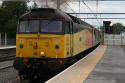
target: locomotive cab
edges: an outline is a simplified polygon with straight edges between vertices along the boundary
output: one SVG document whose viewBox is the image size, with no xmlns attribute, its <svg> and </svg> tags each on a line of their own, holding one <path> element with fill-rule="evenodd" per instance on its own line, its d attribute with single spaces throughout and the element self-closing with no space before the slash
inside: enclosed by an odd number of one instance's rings
<svg viewBox="0 0 125 83">
<path fill-rule="evenodd" d="M 71 57 L 71 45 L 72 47 L 71 36 L 72 31 L 71 24 L 71 18 L 66 14 L 57 10 L 49 8 L 42 8 L 40 9 L 34 9 L 20 17 L 18 25 L 17 33 L 16 38 L 16 59 L 14 63 L 14 67 L 20 72 L 18 73 L 25 74 L 21 71 L 29 72 L 28 68 L 29 69 L 33 71 L 34 71 L 34 69 L 38 68 L 38 70 L 43 70 L 43 65 L 49 69 L 51 69 L 55 70 L 61 64 L 62 65 L 66 63 L 67 57 Z M 53 67 L 53 68 L 50 67 L 54 66 Z M 27 71 L 24 70 L 26 69 Z M 55 64 L 56 62 L 56 66 Z M 54 68 L 55 65 L 55 69 Z"/>
</svg>

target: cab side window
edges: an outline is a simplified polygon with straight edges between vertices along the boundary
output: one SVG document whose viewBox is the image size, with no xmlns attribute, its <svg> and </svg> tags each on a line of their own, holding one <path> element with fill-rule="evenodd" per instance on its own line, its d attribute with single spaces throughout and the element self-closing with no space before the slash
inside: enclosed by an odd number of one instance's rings
<svg viewBox="0 0 125 83">
<path fill-rule="evenodd" d="M 65 22 L 65 33 L 70 33 L 70 22 Z"/>
</svg>

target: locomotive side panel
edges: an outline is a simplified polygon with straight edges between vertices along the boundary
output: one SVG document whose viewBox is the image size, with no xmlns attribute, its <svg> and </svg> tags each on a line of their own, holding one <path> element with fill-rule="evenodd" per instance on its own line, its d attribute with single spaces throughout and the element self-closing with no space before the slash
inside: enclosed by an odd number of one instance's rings
<svg viewBox="0 0 125 83">
<path fill-rule="evenodd" d="M 92 32 L 93 31 L 89 30 L 89 27 L 83 26 L 82 26 L 79 24 L 74 23 L 73 30 L 73 55 L 76 55 L 90 48 L 91 48 L 93 43 L 91 42 L 93 41 L 92 36 Z"/>
<path fill-rule="evenodd" d="M 94 38 L 93 36 L 94 40 L 94 46 L 98 44 L 99 43 L 101 38 L 100 37 L 100 33 L 99 35 L 100 32 L 96 29 L 95 28 L 93 34 Z"/>
<path fill-rule="evenodd" d="M 87 30 L 85 36 L 86 34 L 86 48 L 88 49 L 92 47 L 93 45 L 93 36 L 92 38 L 93 35 L 91 30 Z"/>
<path fill-rule="evenodd" d="M 73 36 L 73 55 L 76 55 L 85 50 L 86 50 L 86 35 L 85 37 L 86 33 L 86 30 L 83 30 L 77 33 L 74 33 Z"/>
</svg>

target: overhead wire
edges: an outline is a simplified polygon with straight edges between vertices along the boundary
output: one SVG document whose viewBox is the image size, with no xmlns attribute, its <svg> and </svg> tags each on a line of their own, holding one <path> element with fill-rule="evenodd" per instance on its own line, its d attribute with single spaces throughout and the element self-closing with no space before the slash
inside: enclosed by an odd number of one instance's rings
<svg viewBox="0 0 125 83">
<path fill-rule="evenodd" d="M 70 9 L 75 13 L 75 12 L 67 2 L 66 0 L 63 1 L 65 2 L 67 6 L 69 6 Z"/>
<path fill-rule="evenodd" d="M 96 13 L 98 13 L 99 4 L 99 0 L 96 0 Z M 96 19 L 98 19 L 98 14 L 96 14 Z M 101 22 L 102 21 L 102 19 L 98 20 Z M 101 25 L 101 24 L 100 22 L 100 27 Z M 101 16 L 101 15 L 100 14 L 100 16 Z"/>
<path fill-rule="evenodd" d="M 100 12 L 99 11 L 99 0 L 97 0 L 96 3 L 96 13 Z M 100 19 L 100 23 L 101 22 L 104 20 Z M 98 18 L 98 13 L 97 15 L 97 20 Z M 100 17 L 101 19 L 101 15 L 100 13 Z M 102 22 L 101 25 L 99 26 L 102 26 Z"/>
<path fill-rule="evenodd" d="M 81 0 L 84 5 L 90 10 L 90 12 L 94 13 L 92 9 L 83 1 L 85 0 Z M 64 1 L 69 8 L 70 8 L 73 13 L 75 13 L 75 12 L 67 2 L 68 0 L 67 1 L 65 0 Z M 96 13 L 98 13 L 98 1 L 100 0 L 95 0 L 97 1 L 96 4 Z M 97 14 L 93 14 L 96 18 L 97 22 L 101 25 L 101 24 L 98 19 Z"/>
<path fill-rule="evenodd" d="M 98 13 L 98 0 L 96 0 L 96 13 Z"/>
<path fill-rule="evenodd" d="M 90 10 L 90 12 L 94 13 L 92 9 L 83 1 L 85 0 L 81 0 L 84 5 Z M 98 19 L 96 19 L 99 24 L 101 25 L 101 24 Z M 96 18 L 97 18 L 97 14 L 93 14 Z M 97 5 L 98 5 L 98 4 L 97 3 Z"/>
<path fill-rule="evenodd" d="M 96 0 L 96 13 L 100 12 L 99 11 L 98 8 L 99 10 L 99 0 Z M 101 22 L 102 22 L 102 19 L 98 20 Z M 102 23 L 100 23 L 100 26 L 102 26 Z M 98 13 L 97 15 L 97 20 L 98 18 Z M 100 17 L 101 19 L 101 15 L 100 13 Z"/>
<path fill-rule="evenodd" d="M 78 3 L 79 7 L 79 14 L 80 12 L 80 8 L 81 6 L 80 1 L 82 0 L 79 0 L 79 5 Z"/>
</svg>

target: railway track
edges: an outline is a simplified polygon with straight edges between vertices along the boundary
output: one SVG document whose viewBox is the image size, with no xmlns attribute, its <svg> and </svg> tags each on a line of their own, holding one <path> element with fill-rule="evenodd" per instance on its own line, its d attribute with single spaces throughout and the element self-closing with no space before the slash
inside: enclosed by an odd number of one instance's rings
<svg viewBox="0 0 125 83">
<path fill-rule="evenodd" d="M 0 62 L 11 60 L 15 59 L 15 55 L 16 49 L 13 47 L 0 47 Z"/>
<path fill-rule="evenodd" d="M 11 65 L 4 67 L 0 68 L 0 70 L 2 70 L 13 67 L 13 65 Z"/>
<path fill-rule="evenodd" d="M 13 65 L 12 66 L 13 61 L 15 58 L 15 48 L 13 47 L 9 48 L 11 47 L 0 47 L 0 70 L 6 69 L 12 67 Z"/>
<path fill-rule="evenodd" d="M 15 59 L 15 55 L 12 55 L 8 56 L 0 57 L 0 62 L 11 60 L 14 60 Z"/>
<path fill-rule="evenodd" d="M 13 64 L 13 60 L 8 60 L 10 61 L 6 61 L 0 62 L 0 75 L 1 79 L 0 77 L 0 83 L 22 83 L 20 81 L 17 73 L 15 69 L 14 71 Z"/>
<path fill-rule="evenodd" d="M 9 55 L 11 56 L 0 57 L 0 62 L 3 63 L 9 61 L 13 61 L 15 59 L 15 55 Z M 8 65 L 3 67 L 0 67 L 0 70 L 6 69 L 14 66 L 11 64 Z"/>
</svg>

